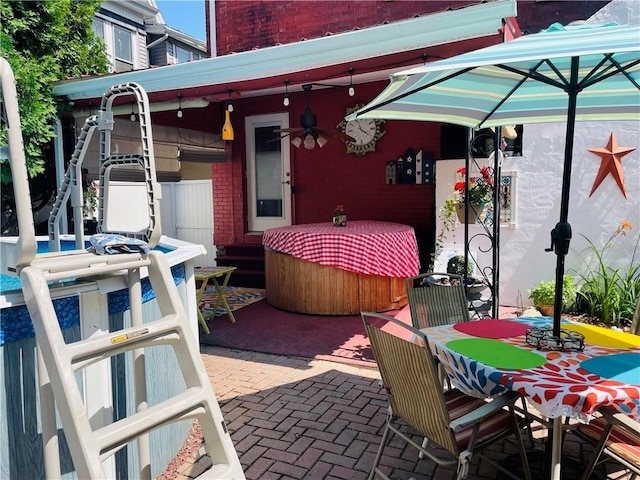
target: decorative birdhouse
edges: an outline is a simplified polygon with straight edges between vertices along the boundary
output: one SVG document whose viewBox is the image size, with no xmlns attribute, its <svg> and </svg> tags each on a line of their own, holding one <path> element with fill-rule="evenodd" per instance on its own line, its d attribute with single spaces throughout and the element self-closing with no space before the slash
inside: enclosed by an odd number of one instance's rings
<svg viewBox="0 0 640 480">
<path fill-rule="evenodd" d="M 395 184 L 396 182 L 396 165 L 394 161 L 390 161 L 386 163 L 386 184 Z"/>
</svg>

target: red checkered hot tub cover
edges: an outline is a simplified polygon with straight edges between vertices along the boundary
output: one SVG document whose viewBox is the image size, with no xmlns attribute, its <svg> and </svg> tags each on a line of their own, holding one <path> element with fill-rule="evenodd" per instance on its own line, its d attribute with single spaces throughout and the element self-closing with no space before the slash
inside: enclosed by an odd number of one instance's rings
<svg viewBox="0 0 640 480">
<path fill-rule="evenodd" d="M 351 221 L 344 227 L 338 227 L 330 223 L 303 224 L 266 230 L 263 237 L 263 244 L 266 248 L 291 255 L 297 258 L 362 274 L 401 278 L 418 275 L 420 266 L 417 243 L 414 230 L 411 226 L 390 222 L 368 221 Z"/>
</svg>

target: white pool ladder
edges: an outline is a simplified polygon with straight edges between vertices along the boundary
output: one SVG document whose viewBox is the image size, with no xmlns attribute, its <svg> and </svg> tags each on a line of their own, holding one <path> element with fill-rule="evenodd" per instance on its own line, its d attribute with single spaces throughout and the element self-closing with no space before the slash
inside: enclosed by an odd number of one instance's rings
<svg viewBox="0 0 640 480">
<path fill-rule="evenodd" d="M 116 332 L 66 344 L 59 326 L 44 271 L 36 266 L 25 267 L 21 272 L 25 299 L 35 328 L 39 354 L 46 368 L 55 401 L 78 477 L 85 479 L 106 478 L 101 462 L 130 442 L 166 424 L 187 419 L 197 419 L 204 433 L 206 450 L 214 465 L 200 478 L 223 479 L 243 479 L 244 476 L 200 355 L 197 343 L 190 331 L 184 310 L 164 254 L 153 250 L 148 256 L 149 277 L 163 318 L 152 322 L 137 324 Z M 169 345 L 173 348 L 186 384 L 185 391 L 158 404 L 146 407 L 139 404 L 137 413 L 100 428 L 93 429 L 75 376 L 76 371 L 121 353 L 160 345 Z M 57 439 L 49 435 L 45 456 L 52 450 L 55 457 L 47 458 L 47 478 L 59 478 L 60 471 L 56 471 Z M 138 297 L 140 282 L 138 277 L 130 283 L 132 298 Z M 140 478 L 151 478 L 150 469 L 142 457 Z M 129 269 L 129 274 L 136 277 L 136 269 Z"/>
<path fill-rule="evenodd" d="M 6 112 L 10 162 L 14 185 L 20 232 L 16 253 L 12 254 L 7 271 L 20 276 L 25 301 L 35 329 L 38 354 L 42 429 L 46 478 L 61 478 L 54 401 L 57 408 L 78 478 L 95 479 L 108 477 L 101 463 L 133 440 L 138 442 L 140 473 L 136 478 L 151 479 L 150 457 L 147 437 L 149 432 L 167 424 L 188 419 L 197 419 L 202 429 L 205 442 L 204 446 L 212 461 L 212 467 L 199 477 L 209 479 L 241 479 L 245 478 L 193 335 L 165 255 L 157 251 L 114 255 L 98 255 L 82 250 L 37 255 L 14 78 L 8 62 L 0 57 L 1 91 Z M 95 277 L 125 279 L 128 288 L 131 313 L 131 327 L 67 344 L 64 340 L 52 299 L 52 290 L 58 280 L 93 281 Z M 123 419 L 93 428 L 75 373 L 96 363 L 129 351 L 133 352 L 136 405 L 136 412 Z M 147 406 L 144 361 L 144 349 L 169 344 L 175 353 L 186 387 L 184 391 L 155 405 Z M 146 269 L 161 315 L 160 319 L 144 323 L 142 316 L 141 269 Z M 143 138 L 143 167 L 149 190 L 155 185 L 155 167 L 144 164 L 147 160 L 153 165 L 152 138 L 149 130 Z M 101 168 L 108 169 L 111 163 L 139 161 L 136 155 L 112 157 L 109 153 L 109 134 L 101 135 Z M 124 92 L 135 88 L 148 108 L 145 91 L 135 83 L 116 87 L 109 92 Z M 144 235 L 152 245 L 156 243 L 160 233 L 153 219 Z M 112 102 L 104 102 L 105 118 L 109 118 Z M 150 125 L 149 110 L 143 111 L 145 125 Z"/>
</svg>

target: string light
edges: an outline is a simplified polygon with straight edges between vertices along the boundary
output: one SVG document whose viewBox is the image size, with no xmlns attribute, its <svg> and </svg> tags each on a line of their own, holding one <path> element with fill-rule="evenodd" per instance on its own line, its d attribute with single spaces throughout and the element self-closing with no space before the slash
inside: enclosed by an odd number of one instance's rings
<svg viewBox="0 0 640 480">
<path fill-rule="evenodd" d="M 232 89 L 230 87 L 228 90 L 229 99 L 227 102 L 227 106 L 225 110 L 225 121 L 223 125 L 222 132 L 222 139 L 226 141 L 230 141 L 234 140 L 234 132 L 230 117 L 230 114 L 233 110 L 233 106 L 231 102 L 231 93 Z"/>
<path fill-rule="evenodd" d="M 285 80 L 285 95 L 283 100 L 283 104 L 286 108 L 287 107 L 291 104 L 290 103 L 288 92 L 288 85 L 289 81 L 287 80 Z"/>
<path fill-rule="evenodd" d="M 134 102 L 135 101 L 131 100 L 131 110 L 130 119 L 133 123 L 134 122 L 136 121 L 136 117 L 134 109 Z"/>
<path fill-rule="evenodd" d="M 230 86 L 228 89 L 228 94 L 227 109 L 229 112 L 233 112 L 234 108 L 232 103 L 231 100 L 231 94 L 232 90 Z"/>
<path fill-rule="evenodd" d="M 183 117 L 183 113 L 181 105 L 181 94 L 178 94 L 178 98 L 179 106 L 176 114 L 178 118 L 182 118 Z"/>
<path fill-rule="evenodd" d="M 349 69 L 350 75 L 350 83 L 348 91 L 348 95 L 352 98 L 355 94 L 355 90 L 353 86 L 353 68 L 351 68 Z"/>
</svg>

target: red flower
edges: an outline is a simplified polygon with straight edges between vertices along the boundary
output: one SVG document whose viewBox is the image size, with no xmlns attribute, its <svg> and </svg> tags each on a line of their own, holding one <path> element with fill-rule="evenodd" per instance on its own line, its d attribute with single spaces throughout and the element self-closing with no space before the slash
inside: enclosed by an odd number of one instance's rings
<svg viewBox="0 0 640 480">
<path fill-rule="evenodd" d="M 469 203 L 485 204 L 490 202 L 493 194 L 493 189 L 494 181 L 492 168 L 488 166 L 484 166 L 480 168 L 480 176 L 476 178 L 469 178 L 468 189 L 465 180 L 467 172 L 466 167 L 461 167 L 457 169 L 458 180 L 454 185 L 454 190 L 459 196 L 459 201 L 464 202 L 467 196 L 469 197 Z"/>
</svg>

